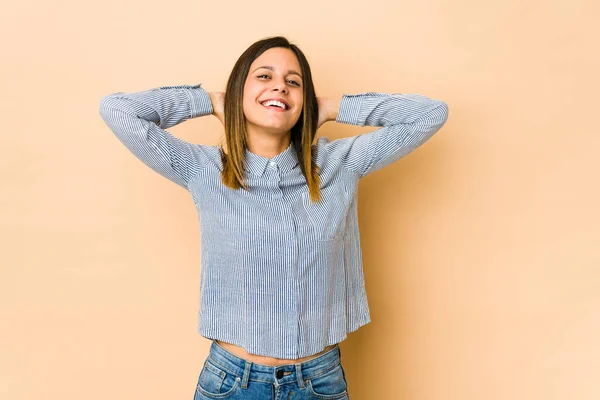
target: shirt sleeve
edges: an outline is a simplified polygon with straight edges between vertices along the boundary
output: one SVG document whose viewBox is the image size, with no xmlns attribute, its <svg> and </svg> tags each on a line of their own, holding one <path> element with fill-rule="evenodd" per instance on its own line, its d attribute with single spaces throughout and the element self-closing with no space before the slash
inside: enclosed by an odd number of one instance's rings
<svg viewBox="0 0 600 400">
<path fill-rule="evenodd" d="M 368 133 L 330 141 L 326 138 L 319 138 L 330 156 L 340 161 L 345 168 L 358 174 L 361 178 L 394 162 L 411 152 L 426 141 L 445 124 L 448 116 L 448 107 L 445 102 L 428 98 L 418 94 L 390 94 L 373 92 L 343 96 L 336 121 L 359 126 L 374 126 L 382 128 Z"/>
<path fill-rule="evenodd" d="M 117 92 L 103 97 L 100 102 L 99 113 L 106 124 L 123 144 L 141 161 L 164 177 L 187 189 L 190 179 L 208 164 L 208 159 L 201 145 L 189 143 L 174 136 L 165 129 L 176 125 L 189 119 L 213 113 L 212 103 L 207 92 L 198 85 L 165 86 L 134 93 Z"/>
</svg>

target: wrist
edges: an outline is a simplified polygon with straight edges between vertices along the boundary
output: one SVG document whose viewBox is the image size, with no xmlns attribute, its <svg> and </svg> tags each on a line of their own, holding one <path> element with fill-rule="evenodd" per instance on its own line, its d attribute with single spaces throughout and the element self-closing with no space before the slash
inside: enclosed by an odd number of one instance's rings
<svg viewBox="0 0 600 400">
<path fill-rule="evenodd" d="M 331 121 L 336 121 L 338 115 L 341 102 L 341 99 L 330 99 L 328 120 Z"/>
<path fill-rule="evenodd" d="M 208 92 L 208 94 L 210 98 L 212 105 L 213 110 L 212 114 L 215 115 L 216 110 L 216 106 L 217 102 L 216 95 L 214 92 Z"/>
</svg>

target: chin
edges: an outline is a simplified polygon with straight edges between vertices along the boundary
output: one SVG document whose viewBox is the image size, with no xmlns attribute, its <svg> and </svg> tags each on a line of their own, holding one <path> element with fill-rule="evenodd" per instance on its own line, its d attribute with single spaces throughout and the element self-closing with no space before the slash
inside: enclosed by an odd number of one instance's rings
<svg viewBox="0 0 600 400">
<path fill-rule="evenodd" d="M 284 134 L 290 132 L 294 125 L 284 124 L 263 124 L 255 123 L 247 121 L 247 126 L 252 125 L 256 128 L 273 133 L 279 133 Z"/>
<path fill-rule="evenodd" d="M 261 128 L 265 131 L 270 133 L 283 135 L 289 133 L 291 129 L 291 126 L 290 128 L 286 127 L 272 126 L 266 126 L 262 127 L 259 128 Z"/>
</svg>

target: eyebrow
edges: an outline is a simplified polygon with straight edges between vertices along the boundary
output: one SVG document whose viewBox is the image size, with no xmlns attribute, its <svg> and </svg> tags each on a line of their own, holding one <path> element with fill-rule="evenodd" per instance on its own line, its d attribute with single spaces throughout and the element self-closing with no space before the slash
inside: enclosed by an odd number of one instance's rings
<svg viewBox="0 0 600 400">
<path fill-rule="evenodd" d="M 269 65 L 265 65 L 257 68 L 251 73 L 253 73 L 259 69 L 267 69 L 273 71 L 276 69 L 274 67 Z M 293 74 L 298 75 L 302 80 L 302 75 L 296 71 L 294 70 L 289 70 L 288 69 L 287 74 Z"/>
</svg>

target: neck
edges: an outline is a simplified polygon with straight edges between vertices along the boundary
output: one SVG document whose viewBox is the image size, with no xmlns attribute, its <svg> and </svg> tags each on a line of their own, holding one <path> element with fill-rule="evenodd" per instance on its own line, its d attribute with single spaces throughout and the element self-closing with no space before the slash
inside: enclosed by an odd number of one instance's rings
<svg viewBox="0 0 600 400">
<path fill-rule="evenodd" d="M 253 132 L 247 131 L 247 146 L 249 151 L 262 157 L 268 158 L 272 158 L 286 150 L 289 146 L 291 142 L 291 136 L 290 132 L 282 135 L 276 135 L 265 133 Z"/>
</svg>

